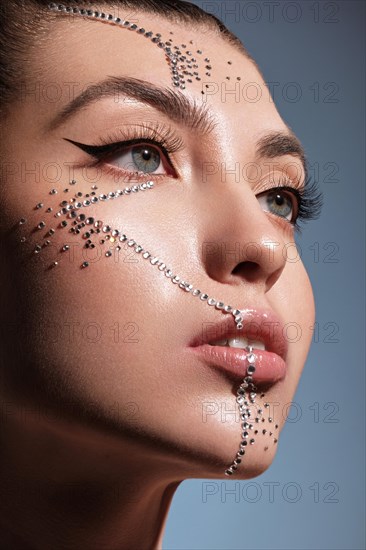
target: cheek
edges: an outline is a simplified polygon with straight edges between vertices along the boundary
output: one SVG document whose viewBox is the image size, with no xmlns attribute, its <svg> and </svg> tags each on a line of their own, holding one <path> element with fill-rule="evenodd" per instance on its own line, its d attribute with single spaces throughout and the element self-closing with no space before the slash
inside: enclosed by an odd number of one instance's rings
<svg viewBox="0 0 366 550">
<path fill-rule="evenodd" d="M 269 293 L 269 299 L 273 306 L 281 315 L 285 325 L 285 336 L 289 344 L 288 361 L 291 366 L 289 373 L 293 378 L 295 384 L 296 384 L 304 366 L 311 343 L 315 318 L 315 310 L 314 299 L 311 284 L 309 278 L 302 261 L 298 257 L 298 261 L 287 260 L 284 270 L 280 278 Z"/>
</svg>

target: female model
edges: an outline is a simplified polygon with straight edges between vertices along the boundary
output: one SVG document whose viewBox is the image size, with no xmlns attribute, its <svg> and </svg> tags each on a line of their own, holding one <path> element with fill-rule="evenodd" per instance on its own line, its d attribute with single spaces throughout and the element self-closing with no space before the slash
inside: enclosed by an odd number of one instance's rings
<svg viewBox="0 0 366 550">
<path fill-rule="evenodd" d="M 138 549 L 160 548 L 169 505 L 180 482 L 188 478 L 247 479 L 261 474 L 273 461 L 284 418 L 272 410 L 271 403 L 288 403 L 294 395 L 310 344 L 314 312 L 312 289 L 302 263 L 288 261 L 299 222 L 316 215 L 320 197 L 309 183 L 302 145 L 278 114 L 260 72 L 241 44 L 220 22 L 187 2 L 158 0 L 50 4 L 40 0 L 8 1 L 1 22 L 2 49 L 1 230 L 2 339 L 1 344 L 1 537 L 3 548 Z M 294 326 L 300 335 L 295 341 L 287 336 Z"/>
</svg>

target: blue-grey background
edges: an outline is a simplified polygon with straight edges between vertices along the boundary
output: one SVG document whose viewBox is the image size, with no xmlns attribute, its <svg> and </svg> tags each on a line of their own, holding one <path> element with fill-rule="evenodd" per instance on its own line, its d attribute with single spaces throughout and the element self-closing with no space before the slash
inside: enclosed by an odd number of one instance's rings
<svg viewBox="0 0 366 550">
<path fill-rule="evenodd" d="M 365 17 L 365 2 L 352 0 L 331 2 L 321 1 L 209 1 L 197 0 L 196 4 L 221 17 L 229 28 L 239 36 L 258 63 L 268 82 L 275 82 L 274 99 L 282 116 L 300 138 L 305 148 L 314 177 L 318 178 L 325 200 L 321 218 L 306 225 L 298 242 L 313 285 L 317 307 L 317 328 L 307 364 L 294 399 L 298 407 L 291 409 L 292 422 L 287 421 L 281 436 L 275 461 L 263 475 L 248 481 L 187 480 L 177 489 L 168 519 L 164 543 L 164 550 L 181 549 L 365 549 L 365 296 Z M 202 494 L 209 489 L 217 492 L 204 499 Z"/>
</svg>

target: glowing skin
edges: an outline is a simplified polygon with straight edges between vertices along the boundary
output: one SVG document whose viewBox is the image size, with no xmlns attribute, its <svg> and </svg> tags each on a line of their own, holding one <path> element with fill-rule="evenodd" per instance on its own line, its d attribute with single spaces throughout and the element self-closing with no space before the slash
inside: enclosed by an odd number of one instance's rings
<svg viewBox="0 0 366 550">
<path fill-rule="evenodd" d="M 151 28 L 184 44 L 191 42 L 211 61 L 219 87 L 227 80 L 229 59 L 233 76 L 240 75 L 240 85 L 256 83 L 263 93 L 257 102 L 237 101 L 235 95 L 210 94 L 204 104 L 214 120 L 208 131 L 191 128 L 141 102 L 108 96 L 88 105 L 50 130 L 51 121 L 72 100 L 67 92 L 73 82 L 73 97 L 90 85 L 112 76 L 133 78 L 172 89 L 171 76 L 160 50 L 136 34 L 92 21 L 59 19 L 42 47 L 31 50 L 31 65 L 44 92 L 52 82 L 65 92 L 53 102 L 46 93 L 28 94 L 14 105 L 5 124 L 0 154 L 7 171 L 2 187 L 1 231 L 5 237 L 1 272 L 3 293 L 2 322 L 8 332 L 2 347 L 2 401 L 7 403 L 2 432 L 1 486 L 3 495 L 0 527 L 3 540 L 19 545 L 14 533 L 21 517 L 25 540 L 46 549 L 57 539 L 75 548 L 131 548 L 160 547 L 170 501 L 180 481 L 187 478 L 220 478 L 236 452 L 241 429 L 234 397 L 238 383 L 226 373 L 197 360 L 187 348 L 191 338 L 200 333 L 205 323 L 217 322 L 221 314 L 177 290 L 155 269 L 148 269 L 143 260 L 127 254 L 111 265 L 112 257 L 93 263 L 92 269 L 79 269 L 84 260 L 81 247 L 75 247 L 74 259 L 51 270 L 46 269 L 55 259 L 55 250 L 47 247 L 35 258 L 33 250 L 42 229 L 35 229 L 43 218 L 35 205 L 40 202 L 56 211 L 71 178 L 76 178 L 78 191 L 89 194 L 95 176 L 98 192 L 107 193 L 119 188 L 153 179 L 155 189 L 88 207 L 84 213 L 123 229 L 204 291 L 240 308 L 273 310 L 284 322 L 301 328 L 301 337 L 288 345 L 286 377 L 266 389 L 266 402 L 280 404 L 270 411 L 279 431 L 284 425 L 284 405 L 292 401 L 310 345 L 314 311 L 311 286 L 301 261 L 286 261 L 286 249 L 294 250 L 294 232 L 288 221 L 263 208 L 262 194 L 284 178 L 296 182 L 303 169 L 299 157 L 290 154 L 258 160 L 255 143 L 270 131 L 290 133 L 275 108 L 258 70 L 241 53 L 203 28 L 191 33 L 179 26 L 149 15 Z M 172 127 L 184 145 L 171 155 L 173 169 L 127 179 L 108 168 L 83 170 L 93 159 L 67 140 L 99 145 L 128 128 L 147 123 Z M 262 432 L 258 445 L 251 446 L 235 478 L 246 479 L 261 474 L 272 462 L 276 448 Z M 202 106 L 202 82 L 192 82 L 182 94 Z M 239 177 L 230 171 L 237 164 L 261 169 L 260 177 Z M 51 163 L 62 167 L 62 177 L 57 183 Z M 23 173 L 40 165 L 40 176 Z M 18 222 L 25 217 L 28 234 Z M 232 254 L 236 242 L 241 244 L 239 253 Z M 256 256 L 247 243 L 256 243 Z M 13 492 L 14 479 L 22 490 Z M 206 414 L 213 403 L 216 414 Z M 147 17 L 137 13 L 140 22 Z"/>
</svg>

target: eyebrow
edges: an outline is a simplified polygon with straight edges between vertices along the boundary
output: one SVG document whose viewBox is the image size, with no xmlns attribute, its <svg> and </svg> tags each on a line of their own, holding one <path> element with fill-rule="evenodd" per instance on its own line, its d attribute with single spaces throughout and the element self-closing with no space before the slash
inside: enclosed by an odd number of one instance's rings
<svg viewBox="0 0 366 550">
<path fill-rule="evenodd" d="M 308 165 L 303 147 L 300 141 L 288 126 L 288 133 L 280 131 L 281 132 L 276 131 L 268 133 L 260 138 L 257 143 L 257 155 L 259 159 L 269 159 L 289 155 L 297 157 L 301 163 L 304 173 L 304 177 L 305 183 L 308 179 L 308 173 L 309 175 Z"/>
<path fill-rule="evenodd" d="M 189 128 L 205 134 L 210 132 L 215 126 L 214 120 L 204 104 L 198 105 L 196 101 L 193 102 L 180 92 L 166 87 L 158 86 L 146 81 L 134 78 L 122 77 L 110 77 L 98 83 L 89 85 L 85 90 L 62 109 L 47 127 L 47 131 L 53 131 L 72 116 L 92 103 L 107 97 L 114 98 L 116 103 L 125 98 L 141 102 L 151 106 L 172 120 Z"/>
<path fill-rule="evenodd" d="M 191 100 L 178 90 L 173 90 L 169 88 L 155 85 L 147 81 L 130 77 L 121 76 L 117 77 L 109 77 L 102 81 L 88 86 L 84 91 L 63 108 L 47 126 L 47 131 L 53 131 L 73 116 L 93 103 L 105 98 L 113 98 L 117 102 L 122 98 L 126 98 L 144 103 L 154 108 L 175 122 L 188 128 L 199 132 L 204 135 L 210 133 L 217 124 L 215 118 L 210 112 L 205 104 L 198 105 L 196 101 Z M 256 144 L 256 154 L 259 159 L 280 157 L 286 155 L 291 155 L 296 157 L 300 160 L 307 180 L 308 170 L 304 151 L 300 142 L 288 126 L 286 131 L 273 131 L 261 137 Z"/>
</svg>

